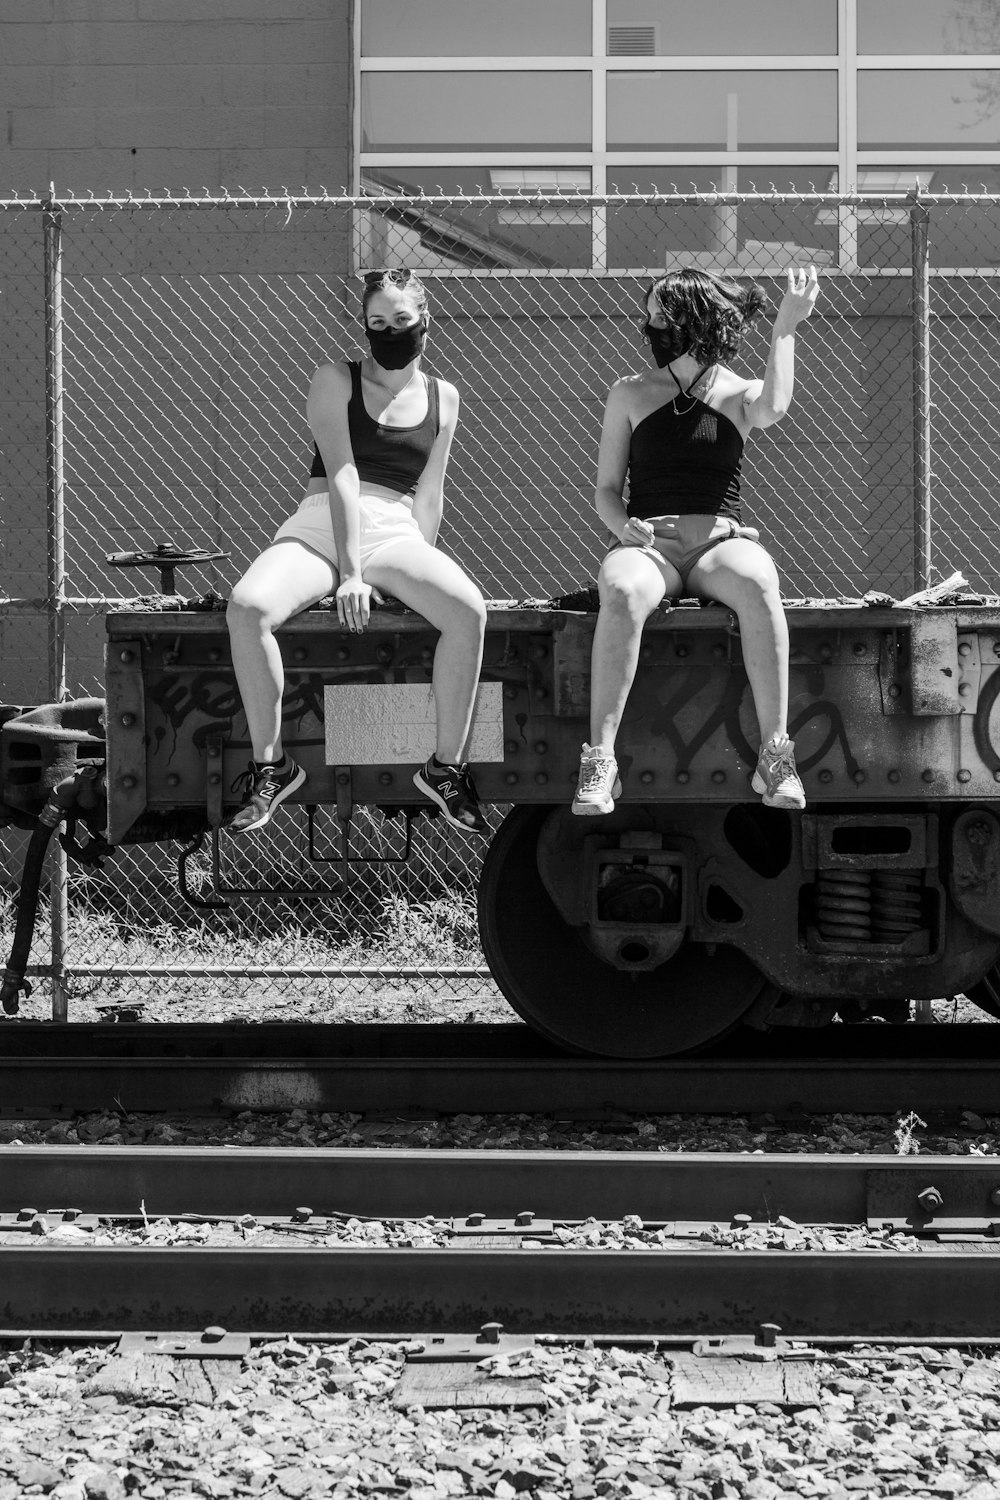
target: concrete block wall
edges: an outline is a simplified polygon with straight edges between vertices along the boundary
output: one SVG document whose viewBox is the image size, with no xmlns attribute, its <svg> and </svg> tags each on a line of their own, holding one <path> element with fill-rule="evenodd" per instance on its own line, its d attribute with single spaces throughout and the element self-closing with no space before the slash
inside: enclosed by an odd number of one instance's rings
<svg viewBox="0 0 1000 1500">
<path fill-rule="evenodd" d="M 0 0 L 0 198 L 46 192 L 51 181 L 59 196 L 114 196 L 145 192 L 327 189 L 335 193 L 351 185 L 352 0 L 76 0 Z M 0 546 L 0 588 L 16 598 L 46 594 L 44 346 L 41 214 L 0 212 L 0 327 L 5 353 L 0 415 L 5 441 L 0 460 L 0 502 L 6 524 Z M 199 271 L 203 274 L 257 274 L 267 298 L 266 275 L 348 271 L 349 235 L 284 223 L 282 214 L 253 224 L 249 214 L 216 235 L 194 213 L 123 226 L 117 237 L 89 230 L 80 218 L 65 224 L 66 306 L 85 291 L 85 277 Z M 90 457 L 102 480 L 118 475 L 121 533 L 106 537 L 86 522 L 93 493 L 67 493 L 68 518 L 92 553 L 137 544 L 126 459 L 107 438 L 115 423 L 95 420 L 107 351 L 95 349 L 76 368 L 90 371 L 94 386 L 67 401 L 67 438 L 75 420 L 78 438 L 100 427 L 104 446 Z M 45 693 L 44 620 L 20 615 L 0 620 L 0 701 L 35 701 Z M 74 686 L 100 678 L 102 621 L 92 617 L 73 625 Z M 80 542 L 70 542 L 70 593 L 102 592 L 107 582 L 79 564 Z M 197 520 L 200 497 L 172 518 L 194 546 L 204 540 Z M 139 351 L 157 353 L 157 339 L 133 319 L 129 330 Z M 143 589 L 151 580 L 117 574 L 113 592 Z M 116 362 L 131 355 L 119 343 Z"/>
</svg>

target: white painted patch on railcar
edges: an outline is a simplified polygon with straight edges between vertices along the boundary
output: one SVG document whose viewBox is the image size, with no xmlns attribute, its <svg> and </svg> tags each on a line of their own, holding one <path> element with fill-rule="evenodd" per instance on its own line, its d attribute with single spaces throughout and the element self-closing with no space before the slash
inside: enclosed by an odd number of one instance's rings
<svg viewBox="0 0 1000 1500">
<path fill-rule="evenodd" d="M 426 760 L 435 748 L 435 704 L 430 684 L 338 684 L 325 687 L 325 724 L 326 764 L 336 765 L 419 764 Z M 481 683 L 478 693 L 468 758 L 473 763 L 504 761 L 503 715 L 503 689 L 500 683 Z"/>
</svg>

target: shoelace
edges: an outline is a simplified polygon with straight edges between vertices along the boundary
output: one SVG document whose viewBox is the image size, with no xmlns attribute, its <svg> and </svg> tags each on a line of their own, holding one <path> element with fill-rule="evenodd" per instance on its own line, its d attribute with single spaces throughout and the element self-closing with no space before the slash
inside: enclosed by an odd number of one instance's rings
<svg viewBox="0 0 1000 1500">
<path fill-rule="evenodd" d="M 769 775 L 777 785 L 789 780 L 798 781 L 798 776 L 791 756 L 785 753 L 778 752 L 768 765 Z"/>
<path fill-rule="evenodd" d="M 249 768 L 234 779 L 231 789 L 243 795 L 259 795 L 269 800 L 273 797 L 278 789 L 280 777 L 274 764 L 268 763 L 255 769 Z"/>
<path fill-rule="evenodd" d="M 584 773 L 580 790 L 589 791 L 597 789 L 607 777 L 609 773 L 607 769 L 612 763 L 609 759 L 597 759 L 584 762 Z"/>
</svg>

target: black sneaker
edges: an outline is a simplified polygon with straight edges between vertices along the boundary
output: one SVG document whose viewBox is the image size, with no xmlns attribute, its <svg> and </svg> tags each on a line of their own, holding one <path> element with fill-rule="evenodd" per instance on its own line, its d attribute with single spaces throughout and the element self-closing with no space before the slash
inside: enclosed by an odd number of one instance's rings
<svg viewBox="0 0 1000 1500">
<path fill-rule="evenodd" d="M 489 829 L 479 805 L 476 789 L 467 765 L 439 765 L 432 755 L 413 777 L 414 784 L 439 807 L 447 822 L 464 832 L 485 832 Z"/>
<path fill-rule="evenodd" d="M 287 755 L 281 763 L 257 763 L 251 759 L 247 770 L 232 783 L 232 789 L 243 793 L 241 807 L 224 826 L 229 833 L 240 834 L 254 830 L 265 825 L 276 808 L 306 781 L 306 772 Z"/>
</svg>

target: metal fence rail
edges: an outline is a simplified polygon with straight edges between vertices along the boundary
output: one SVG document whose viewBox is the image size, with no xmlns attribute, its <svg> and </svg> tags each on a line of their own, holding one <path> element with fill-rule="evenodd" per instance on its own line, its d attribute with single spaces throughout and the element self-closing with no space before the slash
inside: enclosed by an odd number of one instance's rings
<svg viewBox="0 0 1000 1500">
<path fill-rule="evenodd" d="M 493 598 L 550 597 L 593 581 L 604 542 L 593 516 L 592 489 L 603 400 L 612 380 L 645 364 L 638 307 L 651 270 L 691 263 L 757 279 L 776 306 L 789 264 L 817 263 L 823 297 L 799 340 L 795 404 L 787 422 L 748 445 L 744 507 L 777 559 L 787 597 L 857 597 L 871 587 L 899 595 L 960 567 L 974 590 L 995 593 L 1000 575 L 993 434 L 1000 424 L 1000 327 L 996 289 L 1000 200 L 984 195 L 697 194 L 412 196 L 373 180 L 362 198 L 307 194 L 15 199 L 0 204 L 0 318 L 8 356 L 1 398 L 9 437 L 0 472 L 7 529 L 0 606 L 4 702 L 29 702 L 103 692 L 102 614 L 153 583 L 109 568 L 105 555 L 167 540 L 228 555 L 180 577 L 182 593 L 226 592 L 298 499 L 309 464 L 304 392 L 320 360 L 354 357 L 361 344 L 358 273 L 373 266 L 410 264 L 428 285 L 433 320 L 425 367 L 460 386 L 463 414 L 449 472 L 442 542 Z M 414 870 L 374 873 L 356 910 L 337 899 L 237 904 L 222 917 L 191 912 L 173 890 L 167 851 L 122 851 L 105 879 L 69 871 L 58 854 L 51 870 L 52 921 L 36 942 L 35 971 L 51 979 L 62 1014 L 68 985 L 135 995 L 167 983 L 205 1009 L 251 990 L 293 1011 L 322 972 L 333 1011 L 351 989 L 461 979 L 473 998 L 491 995 L 470 916 L 479 858 L 468 846 L 433 833 L 423 838 Z M 293 814 L 246 859 L 322 884 L 305 857 L 303 831 Z M 770 332 L 766 321 L 749 335 L 737 369 L 761 372 Z M 437 910 L 418 940 L 401 911 Z M 10 883 L 19 870 L 20 840 L 8 839 Z M 372 819 L 366 835 L 380 851 L 387 835 Z"/>
</svg>

